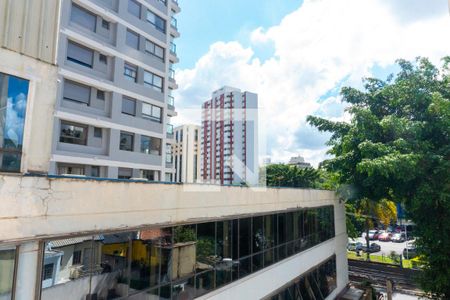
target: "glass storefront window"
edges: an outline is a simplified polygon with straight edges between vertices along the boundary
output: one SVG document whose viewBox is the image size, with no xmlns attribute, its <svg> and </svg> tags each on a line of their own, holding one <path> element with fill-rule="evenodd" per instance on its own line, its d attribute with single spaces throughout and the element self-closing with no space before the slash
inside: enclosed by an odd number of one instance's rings
<svg viewBox="0 0 450 300">
<path fill-rule="evenodd" d="M 310 238 L 308 247 L 324 241 L 334 236 L 333 206 L 322 208 L 304 209 L 293 212 L 274 213 L 262 216 L 252 216 L 244 218 L 163 228 L 146 228 L 136 231 L 102 234 L 49 241 L 46 244 L 42 272 L 42 299 L 63 299 L 65 294 L 74 289 L 78 292 L 76 297 L 82 299 L 91 294 L 103 299 L 181 299 L 198 297 L 286 258 L 306 249 L 304 242 L 306 237 Z M 334 289 L 336 284 L 335 264 L 331 263 L 304 278 L 303 283 L 306 287 L 301 293 L 306 293 L 303 298 L 307 299 L 308 295 L 321 297 Z M 295 290 L 287 290 L 287 295 Z M 302 231 L 306 229 L 308 234 Z"/>
<path fill-rule="evenodd" d="M 26 113 L 27 101 L 29 86 L 29 81 L 10 75 L 0 73 L 0 163 L 1 161 L 0 170 L 8 172 L 20 172 L 21 161 L 23 141 L 24 128 Z"/>
</svg>

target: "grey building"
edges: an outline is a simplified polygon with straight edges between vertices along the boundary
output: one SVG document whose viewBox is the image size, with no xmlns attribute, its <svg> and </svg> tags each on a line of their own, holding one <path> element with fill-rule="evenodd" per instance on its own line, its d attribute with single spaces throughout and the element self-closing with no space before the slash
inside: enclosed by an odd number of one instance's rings
<svg viewBox="0 0 450 300">
<path fill-rule="evenodd" d="M 57 97 L 54 118 L 52 153 L 50 161 L 49 174 L 70 175 L 126 179 L 133 178 L 145 178 L 149 180 L 167 180 L 171 182 L 174 171 L 173 165 L 166 162 L 167 150 L 174 141 L 173 128 L 169 118 L 176 115 L 172 93 L 177 87 L 172 66 L 178 61 L 174 39 L 179 36 L 175 16 L 180 10 L 176 0 L 62 0 L 57 60 L 59 67 Z"/>
</svg>

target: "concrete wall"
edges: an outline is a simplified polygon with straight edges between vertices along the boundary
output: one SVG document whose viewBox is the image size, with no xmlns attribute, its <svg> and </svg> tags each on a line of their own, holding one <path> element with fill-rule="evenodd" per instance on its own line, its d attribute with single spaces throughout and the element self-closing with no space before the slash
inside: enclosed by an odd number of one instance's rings
<svg viewBox="0 0 450 300">
<path fill-rule="evenodd" d="M 44 177 L 0 176 L 0 193 L 2 197 L 2 209 L 0 213 L 0 242 L 10 242 L 31 239 L 51 237 L 83 232 L 104 231 L 115 229 L 136 227 L 146 225 L 169 224 L 219 218 L 229 216 L 277 211 L 300 207 L 314 207 L 335 204 L 336 200 L 334 193 L 330 191 L 291 189 L 254 189 L 235 187 L 223 187 L 203 185 L 154 184 L 144 183 L 100 181 L 76 179 L 51 179 Z"/>
<path fill-rule="evenodd" d="M 57 85 L 57 67 L 7 49 L 0 48 L 0 72 L 19 77 L 24 79 L 29 80 L 29 90 L 27 104 L 25 126 L 24 130 L 22 163 L 21 172 L 47 172 L 49 167 L 52 139 L 54 106 L 55 108 Z M 7 1 L 0 1 L 2 3 Z"/>
</svg>

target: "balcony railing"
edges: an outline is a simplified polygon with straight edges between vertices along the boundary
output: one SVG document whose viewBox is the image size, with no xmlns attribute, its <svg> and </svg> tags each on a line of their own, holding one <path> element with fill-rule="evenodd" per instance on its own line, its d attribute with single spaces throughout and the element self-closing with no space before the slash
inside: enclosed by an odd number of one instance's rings
<svg viewBox="0 0 450 300">
<path fill-rule="evenodd" d="M 171 69 L 169 69 L 169 79 L 171 79 L 175 80 L 175 70 Z"/>
</svg>

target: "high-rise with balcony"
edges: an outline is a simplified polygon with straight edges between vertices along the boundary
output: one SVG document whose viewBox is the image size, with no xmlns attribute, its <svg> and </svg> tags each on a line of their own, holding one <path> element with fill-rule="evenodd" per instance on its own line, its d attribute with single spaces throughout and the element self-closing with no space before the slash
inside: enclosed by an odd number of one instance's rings
<svg viewBox="0 0 450 300">
<path fill-rule="evenodd" d="M 54 119 L 53 142 L 49 173 L 61 175 L 66 174 L 125 179 L 140 178 L 158 181 L 171 180 L 174 173 L 173 165 L 166 162 L 165 156 L 174 140 L 173 129 L 169 119 L 176 114 L 171 90 L 178 88 L 174 76 L 173 64 L 178 62 L 174 40 L 179 35 L 175 16 L 180 10 L 177 1 L 171 0 L 63 0 L 61 6 L 59 41 L 57 60 L 59 67 L 59 82 Z"/>
<path fill-rule="evenodd" d="M 259 174 L 258 157 L 258 95 L 250 92 L 242 92 L 238 89 L 226 86 L 212 93 L 212 98 L 202 105 L 201 162 L 201 176 L 203 182 L 223 185 L 234 184 L 244 184 L 257 185 Z"/>
<path fill-rule="evenodd" d="M 201 152 L 200 141 L 200 126 L 191 124 L 186 125 L 182 125 L 175 128 L 175 143 L 173 151 L 173 162 L 175 166 L 175 182 L 192 183 L 200 182 L 200 156 Z"/>
</svg>

